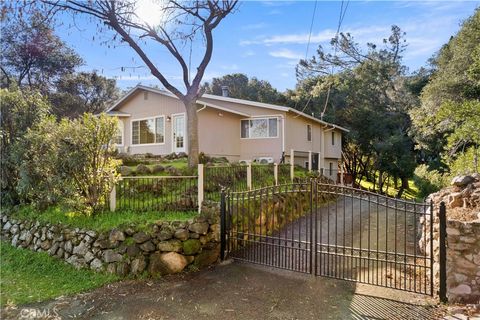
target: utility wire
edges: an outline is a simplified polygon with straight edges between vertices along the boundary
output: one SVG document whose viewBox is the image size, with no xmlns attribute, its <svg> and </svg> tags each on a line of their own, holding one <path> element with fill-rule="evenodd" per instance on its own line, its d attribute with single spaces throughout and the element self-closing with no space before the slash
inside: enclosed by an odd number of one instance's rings
<svg viewBox="0 0 480 320">
<path fill-rule="evenodd" d="M 313 12 L 311 20 L 309 34 L 306 49 L 305 57 L 305 61 L 307 61 L 309 48 L 311 41 L 311 37 L 314 23 L 315 19 L 317 4 L 317 2 L 319 1 L 315 0 Z M 304 107 L 301 111 L 302 112 L 304 112 L 308 105 L 312 97 L 311 93 L 310 96 Z M 294 117 L 298 117 L 300 115 L 298 115 Z"/>
<path fill-rule="evenodd" d="M 335 38 L 334 55 L 334 57 L 336 57 L 338 46 L 338 38 L 343 21 L 349 5 L 349 0 L 347 0 L 346 4 L 344 9 L 344 1 L 342 0 L 340 12 L 339 17 L 339 21 L 337 27 Z M 323 110 L 321 114 L 321 120 L 323 120 L 323 117 L 326 111 L 327 106 L 329 101 L 331 89 L 331 84 L 330 82 L 327 92 L 325 103 Z M 333 63 L 330 71 L 330 75 L 333 75 L 334 67 Z"/>
</svg>

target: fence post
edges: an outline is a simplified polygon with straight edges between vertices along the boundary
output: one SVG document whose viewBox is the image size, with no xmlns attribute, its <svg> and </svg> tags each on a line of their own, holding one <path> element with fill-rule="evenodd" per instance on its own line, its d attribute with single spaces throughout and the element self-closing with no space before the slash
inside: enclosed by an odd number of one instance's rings
<svg viewBox="0 0 480 320">
<path fill-rule="evenodd" d="M 442 201 L 439 208 L 439 295 L 440 301 L 444 303 L 448 302 L 447 293 L 446 258 L 446 238 L 447 234 L 446 229 L 446 210 L 445 203 Z M 433 252 L 430 253 L 433 255 Z"/>
<path fill-rule="evenodd" d="M 252 167 L 251 163 L 248 163 L 247 168 L 247 189 L 250 190 L 252 189 Z"/>
<path fill-rule="evenodd" d="M 116 184 L 114 184 L 112 189 L 110 193 L 109 203 L 110 211 L 114 212 L 115 210 L 116 212 Z"/>
<path fill-rule="evenodd" d="M 225 191 L 223 188 L 221 192 L 220 211 L 221 216 L 220 227 L 220 258 L 222 262 L 225 258 L 226 238 L 226 196 Z"/>
<path fill-rule="evenodd" d="M 201 209 L 204 198 L 204 165 L 202 164 L 198 164 L 198 179 L 197 183 L 198 193 L 198 212 L 201 212 Z"/>
<path fill-rule="evenodd" d="M 274 163 L 274 179 L 275 185 L 278 185 L 278 164 L 276 163 Z"/>
<path fill-rule="evenodd" d="M 295 150 L 291 149 L 290 158 L 290 175 L 291 181 L 293 184 L 294 178 L 294 151 Z"/>
<path fill-rule="evenodd" d="M 308 171 L 311 172 L 312 170 L 312 151 L 309 151 L 308 154 Z"/>
<path fill-rule="evenodd" d="M 344 185 L 344 181 L 343 160 L 340 163 L 340 182 L 342 186 Z"/>
</svg>

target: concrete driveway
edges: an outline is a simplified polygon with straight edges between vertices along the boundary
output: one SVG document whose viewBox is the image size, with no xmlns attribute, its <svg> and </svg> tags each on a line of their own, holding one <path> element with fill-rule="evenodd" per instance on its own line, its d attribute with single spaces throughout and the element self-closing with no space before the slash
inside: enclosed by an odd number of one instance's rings
<svg viewBox="0 0 480 320">
<path fill-rule="evenodd" d="M 345 281 L 331 279 L 236 262 L 220 265 L 194 273 L 184 274 L 152 280 L 125 281 L 109 285 L 87 293 L 32 305 L 20 307 L 16 310 L 9 310 L 3 313 L 4 319 L 18 319 L 35 309 L 38 314 L 50 315 L 52 319 L 57 315 L 61 319 L 245 319 L 440 319 L 440 310 L 430 306 L 433 302 L 422 296 L 418 296 L 388 289 L 364 286 Z"/>
</svg>

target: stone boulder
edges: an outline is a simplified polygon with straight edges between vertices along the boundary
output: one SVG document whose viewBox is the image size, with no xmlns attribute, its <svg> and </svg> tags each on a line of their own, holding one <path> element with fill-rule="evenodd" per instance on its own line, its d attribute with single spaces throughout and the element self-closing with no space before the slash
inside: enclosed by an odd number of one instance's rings
<svg viewBox="0 0 480 320">
<path fill-rule="evenodd" d="M 196 233 L 205 235 L 206 234 L 207 234 L 209 228 L 209 224 L 205 222 L 196 222 L 198 223 L 194 223 L 189 226 L 189 230 Z"/>
<path fill-rule="evenodd" d="M 155 253 L 150 256 L 150 260 L 148 268 L 149 273 L 154 276 L 159 276 L 168 274 L 172 274 L 181 272 L 188 264 L 187 259 L 182 255 L 178 253 L 174 252 L 170 252 L 166 253 Z"/>
<path fill-rule="evenodd" d="M 160 173 L 165 171 L 165 167 L 159 164 L 152 166 L 152 173 Z"/>
<path fill-rule="evenodd" d="M 151 171 L 149 167 L 143 164 L 139 164 L 136 168 L 136 173 L 139 175 L 146 175 L 151 173 Z"/>
<path fill-rule="evenodd" d="M 193 255 L 199 252 L 201 248 L 201 243 L 199 240 L 195 239 L 190 239 L 183 242 L 183 251 L 185 255 Z"/>
<path fill-rule="evenodd" d="M 466 175 L 464 176 L 457 176 L 452 179 L 451 184 L 458 187 L 464 187 L 469 184 L 475 181 L 475 180 L 472 176 Z"/>
<path fill-rule="evenodd" d="M 150 240 L 150 236 L 148 235 L 143 232 L 138 232 L 133 235 L 133 239 L 135 242 L 140 244 L 145 242 L 149 240 Z"/>
<path fill-rule="evenodd" d="M 109 250 L 105 250 L 103 254 L 103 258 L 106 263 L 118 262 L 122 260 L 122 255 L 119 254 L 110 249 Z"/>
<path fill-rule="evenodd" d="M 117 229 L 112 229 L 109 235 L 109 241 L 112 243 L 114 243 L 118 241 L 124 241 L 125 239 L 125 234 L 121 231 Z"/>
<path fill-rule="evenodd" d="M 181 252 L 182 250 L 182 242 L 178 240 L 171 240 L 167 241 L 163 241 L 158 243 L 158 249 L 159 251 L 170 252 Z"/>
</svg>

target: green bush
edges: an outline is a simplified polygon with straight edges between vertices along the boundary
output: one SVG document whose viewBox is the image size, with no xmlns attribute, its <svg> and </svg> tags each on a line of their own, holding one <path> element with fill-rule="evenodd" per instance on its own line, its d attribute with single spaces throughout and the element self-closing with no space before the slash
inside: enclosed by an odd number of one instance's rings
<svg viewBox="0 0 480 320">
<path fill-rule="evenodd" d="M 413 179 L 415 183 L 419 190 L 419 196 L 423 198 L 427 197 L 430 194 L 435 192 L 439 190 L 446 185 L 446 178 L 440 173 L 436 170 L 429 170 L 428 166 L 424 164 L 418 166 L 415 170 Z"/>
<path fill-rule="evenodd" d="M 21 199 L 17 191 L 17 186 L 19 179 L 19 168 L 22 158 L 12 152 L 23 140 L 26 131 L 31 127 L 42 119 L 48 114 L 50 107 L 46 99 L 37 92 L 24 89 L 22 92 L 16 86 L 8 89 L 0 89 L 0 107 L 1 111 L 0 124 L 0 171 L 1 169 L 0 180 L 1 192 L 0 197 L 2 205 L 7 205 L 18 204 Z"/>
<path fill-rule="evenodd" d="M 110 190 L 117 179 L 116 168 L 120 163 L 113 158 L 112 152 L 114 148 L 113 138 L 117 129 L 117 120 L 106 115 L 96 116 L 87 113 L 83 117 L 73 120 L 63 119 L 59 122 L 49 116 L 27 131 L 22 142 L 14 152 L 21 160 L 19 168 L 20 178 L 17 189 L 24 198 L 36 205 L 43 207 L 55 203 L 61 203 L 88 214 L 99 211 L 103 209 Z"/>
</svg>

